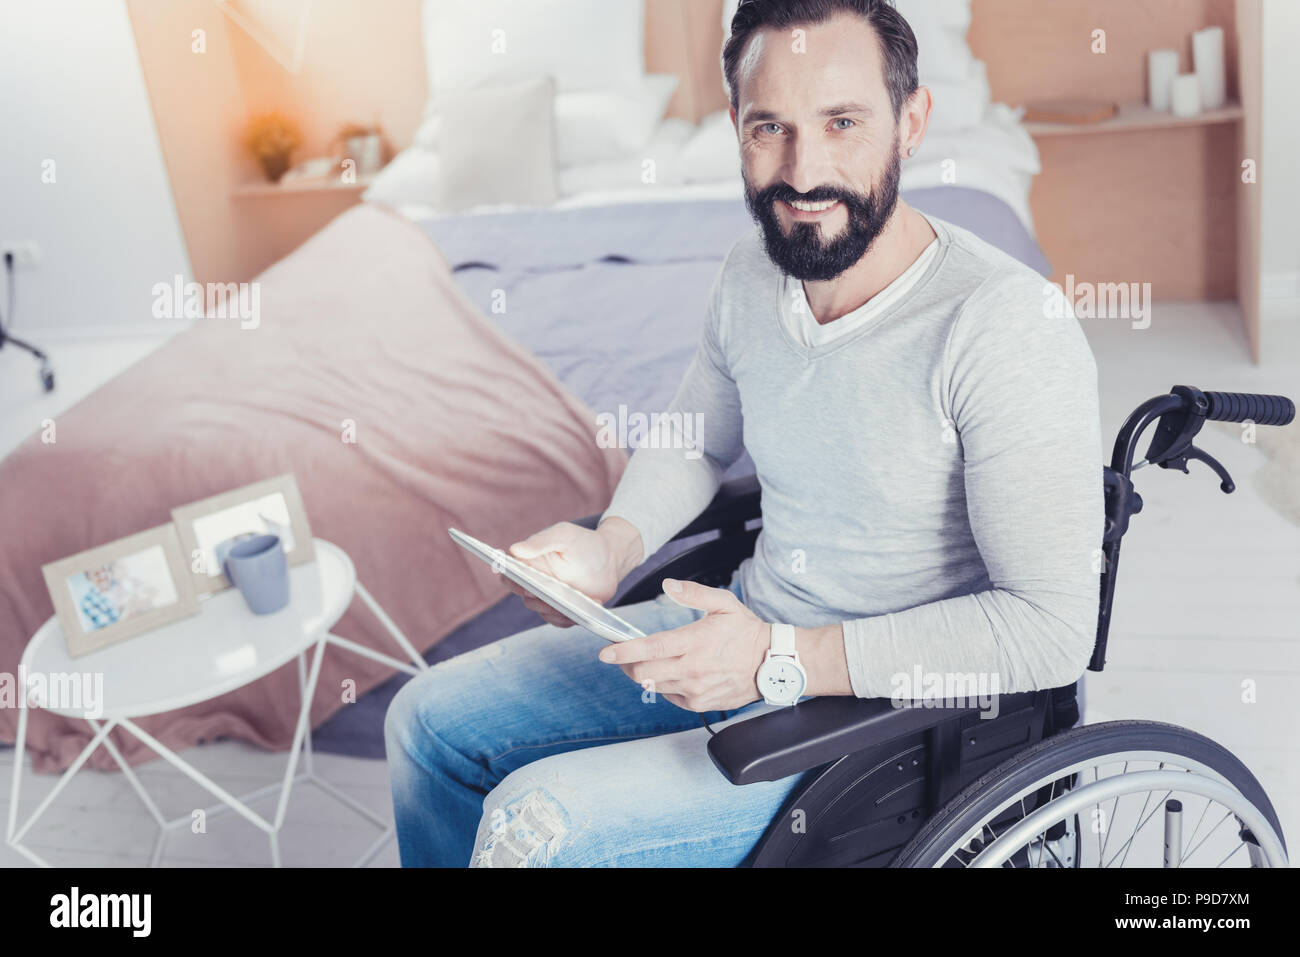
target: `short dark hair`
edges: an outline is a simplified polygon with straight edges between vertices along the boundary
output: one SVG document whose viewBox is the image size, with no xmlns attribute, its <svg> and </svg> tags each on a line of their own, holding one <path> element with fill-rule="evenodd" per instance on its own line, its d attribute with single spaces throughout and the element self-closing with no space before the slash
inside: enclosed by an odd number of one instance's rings
<svg viewBox="0 0 1300 957">
<path fill-rule="evenodd" d="M 738 108 L 737 72 L 743 51 L 754 33 L 763 28 L 791 28 L 795 26 L 821 24 L 839 12 L 853 13 L 868 21 L 878 38 L 884 66 L 884 77 L 896 120 L 900 116 L 903 105 L 918 87 L 917 58 L 917 42 L 911 27 L 889 0 L 741 0 L 731 23 L 731 32 L 723 47 L 722 66 L 733 110 Z"/>
</svg>

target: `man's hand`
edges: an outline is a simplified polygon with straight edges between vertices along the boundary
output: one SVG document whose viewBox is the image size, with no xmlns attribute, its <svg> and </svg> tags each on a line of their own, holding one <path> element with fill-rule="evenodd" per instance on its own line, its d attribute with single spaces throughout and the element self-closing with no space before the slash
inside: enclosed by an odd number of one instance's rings
<svg viewBox="0 0 1300 957">
<path fill-rule="evenodd" d="M 701 712 L 739 708 L 760 698 L 755 677 L 770 645 L 770 626 L 747 609 L 729 590 L 709 587 L 693 582 L 664 579 L 664 592 L 680 605 L 706 611 L 705 617 L 685 626 L 603 648 L 599 656 L 602 661 L 617 664 L 634 681 L 686 710 Z"/>
<path fill-rule="evenodd" d="M 525 564 L 547 573 L 602 604 L 614 595 L 621 579 L 641 561 L 641 539 L 636 528 L 623 519 L 612 517 L 602 522 L 595 532 L 569 522 L 555 524 L 511 546 L 509 552 Z M 524 605 L 552 625 L 567 627 L 573 624 L 568 618 L 507 578 L 511 590 L 522 597 Z"/>
</svg>

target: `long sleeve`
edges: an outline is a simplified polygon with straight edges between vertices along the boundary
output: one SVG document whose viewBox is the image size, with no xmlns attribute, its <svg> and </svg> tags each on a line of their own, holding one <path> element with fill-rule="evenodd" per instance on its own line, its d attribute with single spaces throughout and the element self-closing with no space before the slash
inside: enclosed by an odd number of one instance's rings
<svg viewBox="0 0 1300 957">
<path fill-rule="evenodd" d="M 603 517 L 622 517 L 639 530 L 647 558 L 707 507 L 720 485 L 722 474 L 743 452 L 741 404 L 736 384 L 729 374 L 718 336 L 722 270 L 713 285 L 697 351 L 667 410 L 632 410 L 647 416 L 658 415 L 648 440 L 635 450 Z"/>
<path fill-rule="evenodd" d="M 949 333 L 945 356 L 947 415 L 955 428 L 964 462 L 964 487 L 970 526 L 991 586 L 986 590 L 927 603 L 887 614 L 842 623 L 853 692 L 860 697 L 889 697 L 894 676 L 922 673 L 996 675 L 1001 693 L 1059 686 L 1077 679 L 1085 669 L 1094 642 L 1098 599 L 1098 559 L 1103 523 L 1100 434 L 1096 366 L 1082 332 L 1067 305 L 1064 318 L 1048 318 L 1055 312 L 1044 307 L 1043 290 L 1026 281 L 986 283 L 967 301 Z"/>
</svg>

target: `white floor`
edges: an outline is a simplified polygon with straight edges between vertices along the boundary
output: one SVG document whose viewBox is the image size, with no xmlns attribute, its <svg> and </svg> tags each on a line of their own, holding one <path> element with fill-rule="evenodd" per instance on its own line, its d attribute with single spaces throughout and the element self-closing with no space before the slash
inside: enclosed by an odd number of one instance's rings
<svg viewBox="0 0 1300 957">
<path fill-rule="evenodd" d="M 1242 759 L 1264 785 L 1293 844 L 1300 825 L 1300 698 L 1293 691 L 1300 671 L 1300 527 L 1283 519 L 1258 495 L 1250 476 L 1267 461 L 1261 449 L 1242 443 L 1236 428 L 1211 424 L 1197 441 L 1232 472 L 1239 490 L 1225 497 L 1211 472 L 1194 462 L 1191 475 L 1159 470 L 1139 470 L 1134 480 L 1147 505 L 1124 540 L 1107 670 L 1087 677 L 1088 723 L 1124 717 L 1162 720 L 1185 726 L 1219 741 Z M 1180 383 L 1213 390 L 1300 393 L 1300 325 L 1270 333 L 1266 363 L 1249 364 L 1234 305 L 1157 305 L 1151 328 L 1137 331 L 1121 320 L 1091 320 L 1084 323 L 1100 369 L 1103 428 L 1108 447 L 1124 418 L 1141 401 Z M 135 865 L 145 863 L 154 831 L 152 821 L 120 775 L 82 771 L 26 841 L 52 863 L 68 865 Z M 58 343 L 59 393 L 38 397 L 34 365 L 26 357 L 0 352 L 0 453 L 149 348 L 147 341 Z M 313 788 L 296 788 L 281 843 L 285 865 L 324 866 L 348 863 L 377 835 L 374 827 Z M 175 866 L 265 865 L 270 862 L 266 836 L 233 814 L 209 820 L 206 834 L 175 833 L 163 862 Z M 277 780 L 285 758 L 230 741 L 187 751 L 186 758 L 238 794 Z M 383 762 L 316 755 L 317 772 L 380 813 L 391 814 Z M 196 786 L 161 761 L 138 769 L 168 817 L 211 803 Z M 26 773 L 21 813 L 28 814 L 55 783 L 49 776 L 34 779 Z M 13 751 L 0 751 L 0 808 L 7 810 Z M 27 861 L 0 843 L 0 865 L 24 866 Z M 396 865 L 396 848 L 390 843 L 374 866 Z M 1244 682 L 1254 683 L 1255 703 L 1243 703 Z M 264 812 L 274 806 L 269 797 L 255 807 Z"/>
<path fill-rule="evenodd" d="M 56 390 L 45 394 L 39 379 L 40 360 L 10 344 L 0 350 L 0 459 L 6 455 L 23 440 L 42 430 L 44 420 L 53 419 L 120 372 L 157 348 L 181 329 L 174 324 L 166 335 L 128 335 L 94 338 L 48 337 L 28 329 L 11 330 L 14 334 L 26 339 L 47 354 L 55 373 Z"/>
</svg>

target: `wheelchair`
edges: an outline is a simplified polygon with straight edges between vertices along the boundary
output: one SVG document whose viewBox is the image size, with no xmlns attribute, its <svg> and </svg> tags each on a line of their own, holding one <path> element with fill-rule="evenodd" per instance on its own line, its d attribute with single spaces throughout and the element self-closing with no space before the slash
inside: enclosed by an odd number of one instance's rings
<svg viewBox="0 0 1300 957">
<path fill-rule="evenodd" d="M 1122 720 L 1078 727 L 1077 682 L 1063 687 L 999 696 L 994 718 L 954 700 L 900 708 L 888 699 L 820 697 L 734 723 L 712 734 L 707 747 L 715 767 L 735 785 L 807 775 L 748 858 L 750 866 L 976 867 L 1287 866 L 1287 853 L 1281 826 L 1267 795 L 1248 768 L 1223 747 L 1196 732 L 1162 722 Z M 1283 396 L 1213 392 L 1179 386 L 1138 406 L 1118 432 L 1110 466 L 1103 468 L 1105 515 L 1099 562 L 1099 618 L 1089 671 L 1104 667 L 1121 540 L 1143 503 L 1130 478 L 1134 470 L 1151 465 L 1188 472 L 1189 461 L 1200 460 L 1217 474 L 1225 494 L 1235 490 L 1228 471 L 1192 441 L 1207 420 L 1284 426 L 1294 420 L 1294 403 Z M 640 578 L 615 602 L 616 607 L 655 598 L 667 576 L 725 588 L 738 564 L 752 554 L 761 524 L 760 490 L 756 477 L 725 482 L 707 510 L 675 536 L 674 541 L 699 540 Z M 1144 459 L 1133 464 L 1140 437 L 1152 423 L 1157 423 Z M 578 522 L 594 528 L 598 515 Z"/>
</svg>

